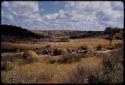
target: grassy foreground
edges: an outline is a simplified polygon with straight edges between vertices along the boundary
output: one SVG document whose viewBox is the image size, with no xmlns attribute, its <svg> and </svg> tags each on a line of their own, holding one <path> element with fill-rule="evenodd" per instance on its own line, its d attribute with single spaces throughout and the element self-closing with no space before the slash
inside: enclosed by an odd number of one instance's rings
<svg viewBox="0 0 125 85">
<path fill-rule="evenodd" d="M 9 69 L 1 71 L 1 79 L 2 83 L 101 83 L 122 83 L 123 65 L 123 56 L 121 52 L 123 51 L 123 49 L 117 51 L 117 48 L 116 51 L 114 50 L 113 49 L 111 53 L 106 52 L 102 52 L 97 55 L 95 54 L 90 53 L 89 55 L 85 55 L 88 57 L 81 57 L 79 61 L 70 63 L 66 61 L 67 62 L 61 63 L 55 62 L 53 63 L 49 61 L 54 60 L 56 61 L 59 60 L 58 57 L 53 58 L 52 56 L 44 57 L 39 57 L 41 56 L 34 53 L 35 56 L 38 56 L 38 61 L 36 62 L 31 63 L 27 64 L 21 62 L 23 61 L 19 59 L 15 59 L 14 61 L 8 63 L 7 66 L 10 68 Z M 90 39 L 76 39 L 72 40 L 69 42 L 45 42 L 43 43 L 41 42 L 37 44 L 29 44 L 19 43 L 21 44 L 15 43 L 5 43 L 3 42 L 1 46 L 5 49 L 8 48 L 21 48 L 25 49 L 40 48 L 44 48 L 44 46 L 48 45 L 48 43 L 52 45 L 53 46 L 57 47 L 70 48 L 74 49 L 84 45 L 85 46 L 90 46 L 94 47 L 95 46 L 101 45 L 104 47 L 102 47 L 103 49 L 106 45 L 107 47 L 109 46 L 109 42 L 107 40 L 101 39 L 91 38 L 93 39 L 88 38 Z M 121 45 L 123 41 L 119 40 L 113 40 L 113 42 L 112 46 L 117 47 L 116 45 L 120 43 Z M 20 58 L 20 53 L 16 56 Z M 78 57 L 77 55 L 75 59 L 79 58 Z M 107 74 L 107 72 L 109 73 L 111 74 Z M 112 69 L 109 68 L 112 67 Z M 102 79 L 106 78 L 105 79 L 105 80 Z M 71 59 L 73 58 L 68 58 Z"/>
</svg>

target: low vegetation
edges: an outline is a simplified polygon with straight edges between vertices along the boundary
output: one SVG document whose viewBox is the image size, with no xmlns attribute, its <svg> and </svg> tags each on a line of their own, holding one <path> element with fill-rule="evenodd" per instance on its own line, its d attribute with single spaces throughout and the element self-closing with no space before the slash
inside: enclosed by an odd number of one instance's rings
<svg viewBox="0 0 125 85">
<path fill-rule="evenodd" d="M 28 63 L 37 62 L 38 60 L 38 56 L 34 51 L 30 50 L 25 52 L 24 51 L 22 58 L 24 62 Z"/>
<path fill-rule="evenodd" d="M 123 49 L 118 49 L 120 50 L 113 51 L 108 54 L 107 55 L 103 57 L 102 66 L 100 69 L 99 67 L 97 71 L 96 69 L 96 72 L 88 76 L 88 79 L 90 83 L 101 83 L 110 84 L 123 83 Z"/>
<path fill-rule="evenodd" d="M 110 31 L 108 31 L 104 33 L 103 31 L 99 32 L 90 32 L 92 31 L 85 32 L 75 31 L 77 32 L 71 31 L 72 32 L 66 31 L 67 32 L 61 31 L 54 32 L 52 31 L 47 31 L 46 34 L 43 30 L 42 32 L 44 36 L 48 36 L 50 37 L 46 37 L 45 42 L 44 39 L 36 40 L 32 39 L 28 41 L 23 40 L 19 42 L 16 41 L 12 42 L 4 41 L 2 42 L 1 47 L 2 51 L 1 60 L 1 79 L 2 83 L 17 83 L 15 84 L 22 83 L 73 83 L 94 84 L 99 84 L 97 83 L 106 84 L 113 84 L 122 83 L 123 81 L 123 43 L 121 33 L 122 35 L 122 30 L 117 29 L 119 30 L 115 30 L 116 34 L 112 35 L 116 38 L 110 38 L 108 41 L 106 38 L 105 40 L 106 36 L 110 36 L 110 32 L 109 34 L 106 33 Z M 35 34 L 35 35 L 30 32 L 23 29 L 21 30 L 23 30 L 34 36 L 38 38 L 43 38 Z M 7 38 L 6 33 L 5 33 L 3 38 Z M 64 35 L 66 36 L 64 39 Z M 10 36 L 9 34 L 8 39 Z M 59 33 L 62 32 L 62 34 Z M 84 39 L 82 38 L 85 37 Z M 109 44 L 110 41 L 110 46 Z"/>
<path fill-rule="evenodd" d="M 5 71 L 13 69 L 14 65 L 12 62 L 6 61 L 8 62 L 1 62 L 1 70 L 4 70 Z"/>
</svg>

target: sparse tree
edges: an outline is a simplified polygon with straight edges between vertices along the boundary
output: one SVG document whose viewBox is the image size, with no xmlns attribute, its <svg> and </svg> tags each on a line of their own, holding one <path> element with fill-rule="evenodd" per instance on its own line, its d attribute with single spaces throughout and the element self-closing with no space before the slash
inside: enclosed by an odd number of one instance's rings
<svg viewBox="0 0 125 85">
<path fill-rule="evenodd" d="M 109 45 L 111 46 L 112 45 L 112 41 L 115 34 L 116 33 L 118 32 L 113 28 L 111 27 L 107 27 L 104 32 L 104 33 L 109 35 L 108 36 L 106 39 L 110 41 Z"/>
</svg>

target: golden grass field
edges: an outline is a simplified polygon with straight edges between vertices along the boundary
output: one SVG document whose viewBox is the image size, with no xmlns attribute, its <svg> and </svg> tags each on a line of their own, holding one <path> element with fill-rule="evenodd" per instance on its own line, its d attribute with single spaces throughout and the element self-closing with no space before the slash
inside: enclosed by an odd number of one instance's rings
<svg viewBox="0 0 125 85">
<path fill-rule="evenodd" d="M 88 70 L 93 71 L 101 64 L 102 60 L 103 59 L 95 56 L 93 57 L 82 58 L 79 62 L 77 62 L 62 64 L 55 63 L 53 64 L 47 63 L 47 60 L 44 58 L 39 58 L 39 61 L 34 63 L 28 64 L 19 65 L 18 62 L 18 61 L 14 63 L 14 68 L 8 71 L 2 71 L 1 74 L 1 78 L 3 83 L 7 83 L 11 82 L 18 83 L 52 83 L 65 83 L 69 82 L 68 79 L 70 75 L 71 72 L 75 69 L 76 65 L 81 65 L 85 67 L 85 69 L 90 69 Z M 4 48 L 22 48 L 26 49 L 37 48 L 41 48 L 46 46 L 47 44 L 51 44 L 51 45 L 56 47 L 71 48 L 77 48 L 83 45 L 95 46 L 100 44 L 103 45 L 108 45 L 109 43 L 109 41 L 104 39 L 92 38 L 88 38 L 84 39 L 74 39 L 69 41 L 71 42 L 41 42 L 37 44 L 33 44 L 13 43 L 8 43 L 2 42 L 1 47 Z M 119 43 L 123 43 L 123 41 L 121 40 L 113 40 L 113 44 Z M 16 78 L 16 80 L 13 80 L 14 75 Z M 86 83 L 88 82 L 84 82 L 82 83 Z"/>
<path fill-rule="evenodd" d="M 35 82 L 40 83 L 65 83 L 65 80 L 69 80 L 67 78 L 69 77 L 69 73 L 72 72 L 73 68 L 76 68 L 74 67 L 78 64 L 79 66 L 79 64 L 83 66 L 88 69 L 92 70 L 96 68 L 101 62 L 101 59 L 99 58 L 94 57 L 90 58 L 85 58 L 83 59 L 79 62 L 68 64 L 57 64 L 59 63 L 51 64 L 47 64 L 43 61 L 30 64 L 23 65 L 19 66 L 18 67 L 16 63 L 15 66 L 15 68 L 11 69 L 13 70 L 7 71 L 2 71 L 2 78 L 3 82 L 7 82 L 9 79 L 7 78 L 11 78 L 13 76 L 14 72 L 16 73 L 18 78 L 17 78 L 16 82 L 21 82 L 22 84 L 22 80 L 26 80 L 24 81 L 26 82 L 30 81 L 28 82 L 32 83 L 30 82 L 37 83 Z M 37 80 L 33 81 L 34 78 L 37 78 Z M 21 81 L 18 81 L 19 80 Z"/>
<path fill-rule="evenodd" d="M 70 42 L 40 42 L 37 44 L 38 43 L 34 44 L 31 43 L 29 44 L 24 43 L 26 44 L 22 43 L 10 43 L 2 42 L 1 47 L 2 48 L 22 48 L 26 49 L 39 48 L 45 47 L 48 43 L 49 44 L 56 47 L 71 48 L 75 48 L 79 47 L 83 45 L 90 45 L 95 46 L 100 44 L 101 45 L 108 45 L 109 43 L 109 41 L 104 39 L 94 38 L 86 38 L 84 39 L 71 39 Z M 119 43 L 123 43 L 123 41 L 119 40 L 113 40 L 112 43 L 114 44 Z"/>
</svg>

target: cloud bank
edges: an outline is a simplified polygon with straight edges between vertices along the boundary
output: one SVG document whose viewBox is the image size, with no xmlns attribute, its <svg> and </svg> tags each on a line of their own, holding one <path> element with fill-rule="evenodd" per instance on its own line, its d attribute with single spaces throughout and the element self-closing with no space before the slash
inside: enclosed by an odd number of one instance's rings
<svg viewBox="0 0 125 85">
<path fill-rule="evenodd" d="M 19 1 L 4 1 L 3 3 L 2 1 L 1 16 L 2 24 L 11 24 L 24 27 L 28 29 L 51 30 L 104 30 L 106 26 L 123 27 L 123 7 L 123 3 L 119 1 L 95 1 L 92 2 L 88 1 L 66 1 L 64 5 L 64 9 L 61 9 L 56 12 L 48 14 L 46 14 L 45 15 L 44 10 L 48 10 L 43 8 L 39 4 L 39 2 L 35 1 L 23 1 L 25 2 Z M 57 4 L 63 2 L 58 2 L 56 1 Z M 42 2 L 43 4 L 45 3 L 43 2 Z M 42 10 L 42 11 L 39 10 L 43 9 Z"/>
</svg>

